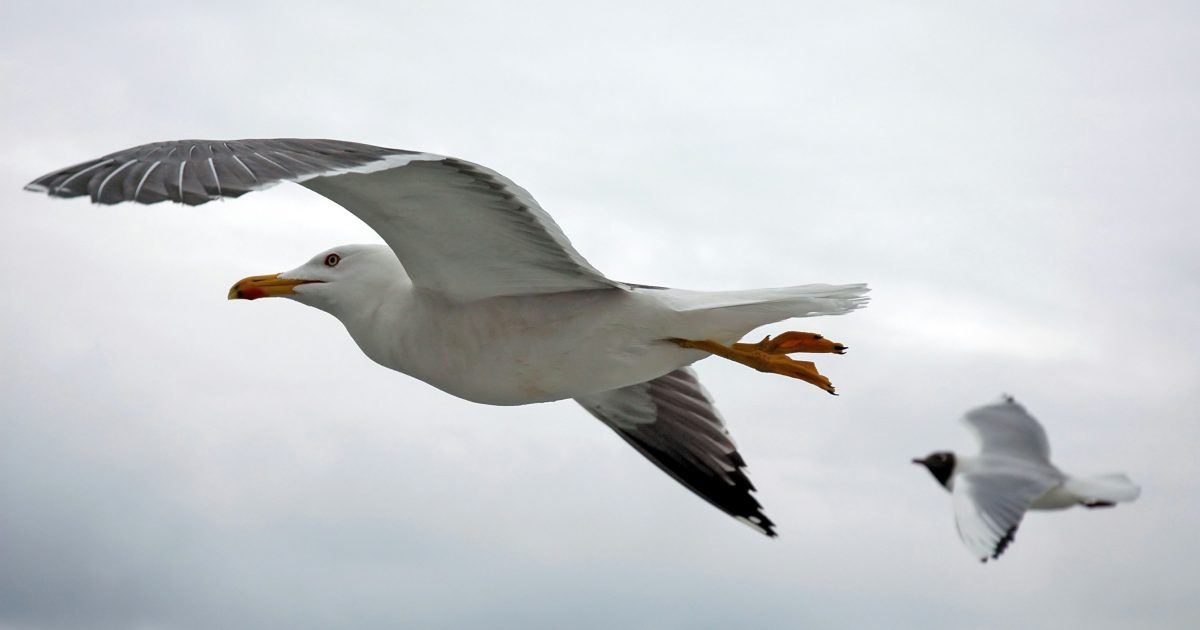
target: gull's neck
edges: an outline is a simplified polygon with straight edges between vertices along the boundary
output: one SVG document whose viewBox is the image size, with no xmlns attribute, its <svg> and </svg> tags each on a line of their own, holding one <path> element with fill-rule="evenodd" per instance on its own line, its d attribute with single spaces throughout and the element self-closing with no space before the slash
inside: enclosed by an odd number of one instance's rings
<svg viewBox="0 0 1200 630">
<path fill-rule="evenodd" d="M 374 283 L 360 292 L 353 301 L 330 311 L 346 328 L 350 335 L 368 357 L 380 364 L 396 369 L 395 360 L 397 353 L 402 353 L 407 338 L 406 331 L 411 328 L 411 319 L 415 297 L 411 283 L 405 276 L 397 275 L 394 279 L 384 283 Z"/>
</svg>

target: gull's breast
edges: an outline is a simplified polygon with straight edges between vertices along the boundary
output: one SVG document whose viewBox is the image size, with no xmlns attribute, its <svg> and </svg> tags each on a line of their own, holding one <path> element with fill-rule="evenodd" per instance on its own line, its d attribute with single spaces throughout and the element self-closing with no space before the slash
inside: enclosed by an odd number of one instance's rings
<svg viewBox="0 0 1200 630">
<path fill-rule="evenodd" d="M 649 380 L 695 360 L 701 355 L 660 340 L 667 335 L 672 313 L 653 300 L 617 289 L 497 298 L 464 304 L 453 304 L 434 299 L 408 306 L 398 330 L 377 330 L 367 334 L 351 332 L 367 355 L 385 366 L 410 375 L 458 397 L 484 404 L 517 405 L 557 400 L 606 391 Z"/>
</svg>

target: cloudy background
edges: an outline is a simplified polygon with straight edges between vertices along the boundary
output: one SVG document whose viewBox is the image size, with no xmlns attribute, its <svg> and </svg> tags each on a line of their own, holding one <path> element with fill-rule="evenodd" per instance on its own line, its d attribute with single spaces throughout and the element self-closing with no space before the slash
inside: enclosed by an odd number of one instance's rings
<svg viewBox="0 0 1200 630">
<path fill-rule="evenodd" d="M 1200 11 L 1195 3 L 1033 2 L 970 8 L 955 3 L 773 4 L 475 2 L 318 3 L 45 3 L 8 0 L 0 10 L 0 296 L 0 628 L 666 628 L 759 627 L 1191 628 L 1199 616 L 1200 436 L 1198 177 L 1200 162 Z M 115 206 L 51 200 L 20 191 L 28 180 L 59 167 L 154 139 L 280 136 L 337 138 L 450 154 L 491 166 L 530 189 L 594 265 L 616 278 L 702 290 L 865 280 L 875 288 L 870 308 L 845 317 L 795 323 L 850 344 L 852 353 L 818 361 L 843 395 L 712 360 L 697 367 L 727 417 L 781 538 L 768 541 L 678 487 L 570 401 L 511 409 L 471 405 L 369 362 L 328 315 L 286 301 L 226 302 L 227 287 L 240 277 L 289 269 L 330 245 L 379 239 L 353 217 L 297 186 L 198 208 Z M 1124 470 L 1145 487 L 1140 502 L 1113 510 L 1031 514 L 1002 562 L 980 566 L 956 540 L 948 496 L 907 460 L 939 448 L 974 449 L 956 417 L 1004 392 L 1015 394 L 1047 427 L 1059 465 L 1082 474 Z"/>
</svg>

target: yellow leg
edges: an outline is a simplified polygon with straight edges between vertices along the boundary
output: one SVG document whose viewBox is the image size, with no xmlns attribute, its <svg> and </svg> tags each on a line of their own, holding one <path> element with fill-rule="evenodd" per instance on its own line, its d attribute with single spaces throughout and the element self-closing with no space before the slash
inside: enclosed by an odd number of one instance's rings
<svg viewBox="0 0 1200 630">
<path fill-rule="evenodd" d="M 840 355 L 847 349 L 844 345 L 830 341 L 815 333 L 789 332 L 780 335 L 774 339 L 767 337 L 757 344 L 737 343 L 727 346 L 711 340 L 693 340 L 674 338 L 668 340 L 682 347 L 701 350 L 751 367 L 759 371 L 779 374 L 799 379 L 814 385 L 831 394 L 837 394 L 829 379 L 818 372 L 813 362 L 792 360 L 787 354 L 797 352 L 835 353 Z"/>
<path fill-rule="evenodd" d="M 814 353 L 825 353 L 844 354 L 848 348 L 844 345 L 827 339 L 822 335 L 815 333 L 790 331 L 781 334 L 772 339 L 769 335 L 756 344 L 738 343 L 731 344 L 733 348 L 748 351 L 760 350 L 769 354 Z"/>
</svg>

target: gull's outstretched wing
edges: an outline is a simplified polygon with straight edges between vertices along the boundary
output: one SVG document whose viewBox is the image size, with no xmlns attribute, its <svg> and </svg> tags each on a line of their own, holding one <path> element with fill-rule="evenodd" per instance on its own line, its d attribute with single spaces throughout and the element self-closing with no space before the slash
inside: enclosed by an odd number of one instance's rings
<svg viewBox="0 0 1200 630">
<path fill-rule="evenodd" d="M 1032 463 L 1051 467 L 1049 445 L 1044 429 L 1023 407 L 1010 397 L 1006 397 L 1001 402 L 973 409 L 966 414 L 964 421 L 977 436 L 981 444 L 981 455 L 995 455 L 1018 459 Z"/>
<path fill-rule="evenodd" d="M 998 558 L 1012 542 L 1020 522 L 1034 500 L 1049 489 L 1056 481 L 1039 478 L 1035 475 L 1009 474 L 1001 472 L 981 472 L 958 475 L 955 479 L 952 496 L 958 534 L 971 553 L 982 561 Z"/>
<path fill-rule="evenodd" d="M 113 204 L 125 201 L 152 203 L 168 200 L 196 206 L 221 197 L 235 197 L 285 181 L 298 182 L 341 205 L 373 228 L 393 249 L 416 286 L 438 292 L 454 300 L 465 301 L 505 295 L 523 295 L 627 286 L 604 277 L 573 248 L 566 236 L 527 191 L 490 169 L 450 157 L 333 140 L 276 139 L 227 141 L 187 140 L 142 145 L 50 173 L 31 182 L 26 188 L 58 197 L 90 196 L 95 203 Z"/>
<path fill-rule="evenodd" d="M 721 417 L 692 369 L 684 367 L 653 380 L 619 389 L 574 399 L 661 469 L 711 504 L 768 536 L 775 536 L 773 523 L 763 514 L 761 506 L 751 493 L 754 487 L 744 472 L 745 462 L 738 452 Z"/>
</svg>

